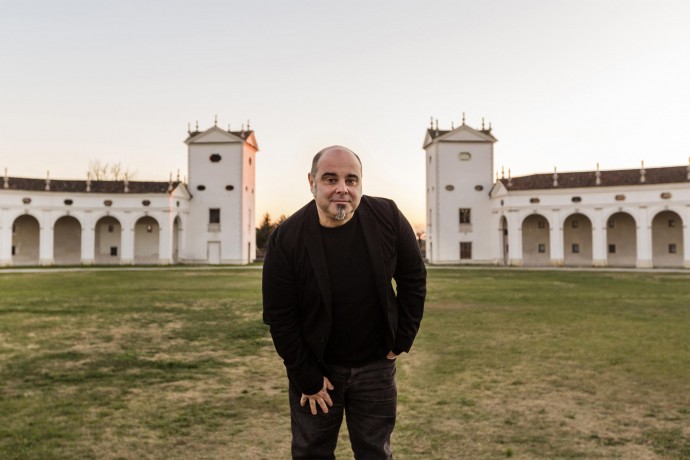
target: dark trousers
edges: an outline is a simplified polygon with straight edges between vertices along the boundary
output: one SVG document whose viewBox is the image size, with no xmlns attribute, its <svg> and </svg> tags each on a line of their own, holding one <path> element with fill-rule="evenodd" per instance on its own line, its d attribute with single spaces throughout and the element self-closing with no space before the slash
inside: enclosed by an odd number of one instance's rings
<svg viewBox="0 0 690 460">
<path fill-rule="evenodd" d="M 395 378 L 395 361 L 384 358 L 360 367 L 349 368 L 333 366 L 329 378 L 335 389 L 329 392 L 334 404 L 325 415 L 317 405 L 317 415 L 311 414 L 308 402 L 304 407 L 299 406 L 301 394 L 291 383 L 289 389 L 292 435 L 292 455 L 294 459 L 333 459 L 343 415 L 345 415 L 352 449 L 356 459 L 392 459 L 390 444 L 390 438 L 395 424 L 397 392 Z"/>
</svg>

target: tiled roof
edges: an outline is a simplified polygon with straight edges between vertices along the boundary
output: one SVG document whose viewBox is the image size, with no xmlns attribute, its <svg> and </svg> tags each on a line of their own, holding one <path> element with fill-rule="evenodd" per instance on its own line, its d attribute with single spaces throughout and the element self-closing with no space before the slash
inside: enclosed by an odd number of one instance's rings
<svg viewBox="0 0 690 460">
<path fill-rule="evenodd" d="M 600 183 L 597 184 L 597 171 L 557 173 L 557 185 L 554 185 L 554 173 L 548 173 L 499 179 L 508 191 L 547 189 L 557 189 L 591 187 L 646 185 L 678 183 L 690 183 L 688 179 L 689 167 L 685 166 L 675 166 L 673 167 L 649 168 L 644 170 L 645 181 L 641 182 L 641 169 L 600 171 L 599 175 Z"/>
<path fill-rule="evenodd" d="M 46 179 L 26 178 L 8 177 L 8 187 L 4 189 L 5 179 L 0 176 L 0 193 L 5 190 L 46 191 Z M 128 193 L 161 193 L 159 194 L 167 193 L 170 186 L 168 181 L 163 182 L 143 181 L 129 181 L 127 185 Z M 83 180 L 62 180 L 50 179 L 50 192 L 60 192 L 87 193 L 87 181 Z M 125 185 L 124 181 L 92 180 L 90 186 L 91 193 L 125 193 Z M 172 188 L 176 188 L 180 181 L 173 181 Z"/>
<path fill-rule="evenodd" d="M 244 140 L 246 140 L 253 132 L 253 130 L 245 130 L 241 131 L 227 131 L 227 132 L 240 138 Z M 198 131 L 189 132 L 189 135 L 187 139 L 188 140 L 193 138 L 200 134 L 204 133 L 206 131 L 200 131 L 196 130 Z"/>
</svg>

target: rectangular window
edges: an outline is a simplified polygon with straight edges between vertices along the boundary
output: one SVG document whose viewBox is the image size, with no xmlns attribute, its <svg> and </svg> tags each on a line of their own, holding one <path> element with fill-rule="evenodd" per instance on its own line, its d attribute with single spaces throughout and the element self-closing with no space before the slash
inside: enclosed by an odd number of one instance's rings
<svg viewBox="0 0 690 460">
<path fill-rule="evenodd" d="M 677 245 L 675 244 L 669 244 L 669 253 L 674 254 L 678 253 L 677 252 Z"/>
<path fill-rule="evenodd" d="M 108 231 L 109 233 L 113 233 L 114 231 L 114 225 L 108 225 Z"/>
<path fill-rule="evenodd" d="M 615 228 L 615 220 L 613 219 L 609 219 L 608 223 L 608 227 L 611 228 Z"/>
<path fill-rule="evenodd" d="M 471 259 L 472 257 L 472 243 L 470 242 L 461 242 L 460 245 L 460 259 Z"/>
<path fill-rule="evenodd" d="M 545 244 L 538 244 L 538 252 L 541 253 L 545 253 L 546 251 Z"/>
<path fill-rule="evenodd" d="M 673 228 L 676 226 L 675 221 L 674 219 L 670 219 L 668 222 L 668 227 Z"/>
<path fill-rule="evenodd" d="M 13 245 L 12 248 L 12 253 L 11 251 L 12 256 L 16 255 L 16 246 Z"/>
<path fill-rule="evenodd" d="M 572 223 L 572 228 L 578 228 L 579 226 L 579 221 L 577 220 L 573 220 Z"/>
<path fill-rule="evenodd" d="M 220 209 L 216 208 L 213 208 L 209 209 L 209 224 L 220 224 Z"/>
<path fill-rule="evenodd" d="M 542 229 L 545 228 L 545 221 L 541 220 L 539 220 L 538 223 L 538 228 Z"/>
<path fill-rule="evenodd" d="M 110 246 L 110 255 L 113 256 L 117 256 L 118 254 L 118 248 L 116 246 L 112 246 L 111 248 Z"/>
<path fill-rule="evenodd" d="M 459 211 L 459 223 L 462 224 L 471 224 L 471 209 L 469 208 L 460 208 Z"/>
<path fill-rule="evenodd" d="M 611 254 L 615 254 L 616 252 L 616 245 L 614 244 L 609 244 L 608 247 L 608 253 Z"/>
<path fill-rule="evenodd" d="M 579 244 L 572 244 L 572 253 L 574 254 L 578 254 L 580 252 L 580 248 Z"/>
</svg>

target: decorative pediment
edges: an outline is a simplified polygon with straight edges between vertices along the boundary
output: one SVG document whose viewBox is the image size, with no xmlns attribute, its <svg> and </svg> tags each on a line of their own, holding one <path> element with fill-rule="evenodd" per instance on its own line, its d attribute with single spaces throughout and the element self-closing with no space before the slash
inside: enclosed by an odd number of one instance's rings
<svg viewBox="0 0 690 460">
<path fill-rule="evenodd" d="M 476 130 L 465 124 L 464 124 L 450 131 L 445 131 L 434 129 L 429 129 L 427 130 L 424 142 L 424 149 L 433 142 L 470 142 L 493 143 L 498 140 L 491 134 L 491 129 L 481 130 Z"/>
<path fill-rule="evenodd" d="M 215 126 L 203 132 L 191 133 L 189 138 L 184 142 L 187 144 L 222 143 L 243 143 L 244 139 L 230 132 L 224 130 L 216 126 Z"/>
</svg>

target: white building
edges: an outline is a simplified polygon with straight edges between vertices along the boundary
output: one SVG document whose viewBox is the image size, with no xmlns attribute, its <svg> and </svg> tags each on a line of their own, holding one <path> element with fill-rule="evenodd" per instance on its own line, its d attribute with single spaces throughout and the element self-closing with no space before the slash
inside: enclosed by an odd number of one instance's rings
<svg viewBox="0 0 690 460">
<path fill-rule="evenodd" d="M 215 264 L 245 264 L 255 260 L 255 157 L 258 147 L 252 130 L 226 131 L 215 126 L 203 132 L 190 132 L 187 139 L 189 184 L 171 180 L 167 182 L 64 180 L 8 177 L 7 171 L 0 181 L 0 266 L 20 265 L 105 264 L 161 264 L 184 263 Z"/>
<path fill-rule="evenodd" d="M 427 205 L 426 254 L 430 264 L 484 264 L 526 266 L 664 267 L 690 267 L 690 165 L 671 167 L 609 171 L 559 172 L 493 179 L 493 144 L 497 141 L 490 128 L 477 130 L 466 125 L 464 121 L 459 127 L 440 131 L 437 124 L 427 130 L 423 147 L 426 153 Z"/>
</svg>

